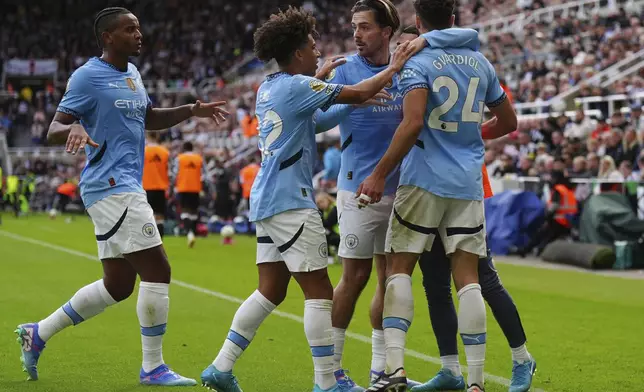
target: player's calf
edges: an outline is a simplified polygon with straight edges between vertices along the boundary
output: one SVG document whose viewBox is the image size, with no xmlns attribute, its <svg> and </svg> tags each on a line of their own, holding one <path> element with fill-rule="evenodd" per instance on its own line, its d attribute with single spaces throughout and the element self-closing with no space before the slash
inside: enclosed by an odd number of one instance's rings
<svg viewBox="0 0 644 392">
<path fill-rule="evenodd" d="M 313 359 L 315 374 L 315 387 L 324 391 L 338 387 L 334 371 L 334 349 L 331 317 L 333 301 L 333 288 L 330 282 L 326 267 L 310 272 L 294 272 L 293 276 L 301 287 L 305 297 L 304 322 L 305 333 L 310 346 Z"/>
</svg>

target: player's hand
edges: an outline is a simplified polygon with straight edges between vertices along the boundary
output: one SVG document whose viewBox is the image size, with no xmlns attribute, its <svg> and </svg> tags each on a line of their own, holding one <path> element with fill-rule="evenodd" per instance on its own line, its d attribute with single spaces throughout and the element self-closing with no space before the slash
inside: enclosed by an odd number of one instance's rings
<svg viewBox="0 0 644 392">
<path fill-rule="evenodd" d="M 193 104 L 191 109 L 193 116 L 204 118 L 211 118 L 218 124 L 222 122 L 226 121 L 226 117 L 230 114 L 228 111 L 221 107 L 225 105 L 227 101 L 218 101 L 207 103 L 202 103 L 201 101 L 197 100 L 195 104 Z"/>
<path fill-rule="evenodd" d="M 66 152 L 75 155 L 80 150 L 84 149 L 85 146 L 88 145 L 95 148 L 99 147 L 99 145 L 91 139 L 82 125 L 78 124 L 72 124 L 70 127 L 70 131 L 67 139 L 66 146 Z"/>
<path fill-rule="evenodd" d="M 355 107 L 362 108 L 370 106 L 380 106 L 382 107 L 390 105 L 385 101 L 393 99 L 389 93 L 384 90 L 382 90 L 370 99 L 361 104 L 354 105 Z"/>
<path fill-rule="evenodd" d="M 385 182 L 385 178 L 382 178 L 375 176 L 372 174 L 365 179 L 359 186 L 355 195 L 358 200 L 359 206 L 361 208 L 366 206 L 370 204 L 378 203 L 381 199 L 384 192 Z"/>
<path fill-rule="evenodd" d="M 332 70 L 345 63 L 346 63 L 346 59 L 341 55 L 337 55 L 331 57 L 326 60 L 318 72 L 316 73 L 315 78 L 321 80 L 325 80 L 328 75 Z"/>
<path fill-rule="evenodd" d="M 389 67 L 397 73 L 402 69 L 404 65 L 407 61 L 414 53 L 414 47 L 410 45 L 410 42 L 405 42 L 398 46 L 394 52 L 391 58 Z"/>
<path fill-rule="evenodd" d="M 412 55 L 413 55 L 419 52 L 423 49 L 428 46 L 427 40 L 421 36 L 420 36 L 409 42 L 410 47 L 413 51 Z"/>
</svg>

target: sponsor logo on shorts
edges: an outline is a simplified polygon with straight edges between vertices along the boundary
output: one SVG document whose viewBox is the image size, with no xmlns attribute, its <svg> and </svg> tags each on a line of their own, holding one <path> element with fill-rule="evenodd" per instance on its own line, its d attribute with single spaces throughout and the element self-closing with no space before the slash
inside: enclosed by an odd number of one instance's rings
<svg viewBox="0 0 644 392">
<path fill-rule="evenodd" d="M 328 257 L 328 247 L 326 243 L 323 243 L 319 246 L 318 251 L 320 256 L 324 258 Z"/>
<path fill-rule="evenodd" d="M 154 224 L 150 223 L 147 223 L 143 226 L 142 231 L 143 235 L 148 238 L 152 238 L 155 234 L 156 230 L 156 226 Z"/>
<path fill-rule="evenodd" d="M 350 249 L 354 249 L 358 246 L 359 242 L 358 238 L 357 236 L 353 234 L 350 234 L 346 236 L 345 241 L 345 245 Z"/>
</svg>

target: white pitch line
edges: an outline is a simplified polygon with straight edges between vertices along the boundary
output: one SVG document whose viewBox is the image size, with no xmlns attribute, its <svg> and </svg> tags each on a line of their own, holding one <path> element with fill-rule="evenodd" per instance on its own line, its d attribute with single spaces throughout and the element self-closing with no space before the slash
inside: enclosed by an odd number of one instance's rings
<svg viewBox="0 0 644 392">
<path fill-rule="evenodd" d="M 98 256 L 78 251 L 72 249 L 22 236 L 1 230 L 0 235 L 19 241 L 40 246 L 61 252 L 87 259 L 92 261 L 99 262 Z M 172 283 L 179 286 L 233 303 L 241 304 L 245 301 L 239 298 L 190 284 L 173 278 Z M 434 364 L 441 365 L 440 359 L 435 357 L 430 356 L 414 350 L 406 349 L 405 354 L 410 357 Z M 486 380 L 508 387 L 510 384 L 510 380 L 506 378 L 487 373 L 485 373 Z M 272 314 L 301 323 L 303 323 L 303 317 L 294 314 L 277 310 L 273 310 Z M 346 336 L 355 340 L 368 344 L 372 344 L 371 337 L 356 333 L 347 331 Z M 535 392 L 547 392 L 538 388 L 532 390 Z M 462 366 L 463 371 L 467 373 L 467 366 Z"/>
</svg>

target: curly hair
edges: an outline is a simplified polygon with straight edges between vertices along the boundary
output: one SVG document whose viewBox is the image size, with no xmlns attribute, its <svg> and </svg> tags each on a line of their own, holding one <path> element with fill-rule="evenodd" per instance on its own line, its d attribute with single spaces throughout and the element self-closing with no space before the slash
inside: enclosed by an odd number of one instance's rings
<svg viewBox="0 0 644 392">
<path fill-rule="evenodd" d="M 310 12 L 302 8 L 295 8 L 291 6 L 285 11 L 280 11 L 276 14 L 272 14 L 266 22 L 255 31 L 254 36 L 254 50 L 256 57 L 265 62 L 275 59 L 279 64 L 283 64 L 289 61 L 296 50 L 300 49 L 308 43 L 308 37 L 310 33 L 316 38 L 317 34 L 315 27 L 316 20 Z"/>
<path fill-rule="evenodd" d="M 414 0 L 413 2 L 414 8 L 425 28 L 432 29 L 442 29 L 451 27 L 451 19 L 455 9 L 455 0 Z"/>
<path fill-rule="evenodd" d="M 398 12 L 394 4 L 389 0 L 358 0 L 355 4 L 351 11 L 352 14 L 363 11 L 371 11 L 374 13 L 377 24 L 382 28 L 391 27 L 392 31 L 390 37 L 390 39 L 400 27 L 401 24 Z"/>
</svg>

